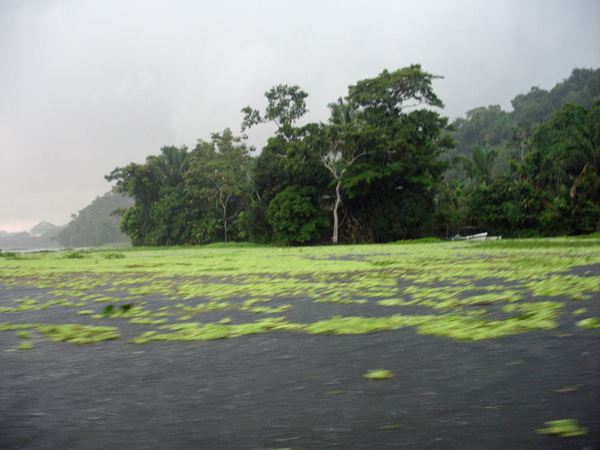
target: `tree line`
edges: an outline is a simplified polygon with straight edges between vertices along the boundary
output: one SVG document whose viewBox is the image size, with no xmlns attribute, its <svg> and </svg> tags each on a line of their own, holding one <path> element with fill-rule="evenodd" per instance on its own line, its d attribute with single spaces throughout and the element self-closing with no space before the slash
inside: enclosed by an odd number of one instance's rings
<svg viewBox="0 0 600 450">
<path fill-rule="evenodd" d="M 561 104 L 555 115 L 545 115 L 530 105 L 541 96 L 518 96 L 519 113 L 511 114 L 510 132 L 496 142 L 482 129 L 498 127 L 493 120 L 480 120 L 482 116 L 508 114 L 491 107 L 451 123 L 437 111 L 444 106 L 433 90 L 431 81 L 442 77 L 425 72 L 418 64 L 392 72 L 384 71 L 374 78 L 364 79 L 349 87 L 347 96 L 329 104 L 329 121 L 297 126 L 298 120 L 307 112 L 306 93 L 299 86 L 278 85 L 265 93 L 265 109 L 245 108 L 241 131 L 273 122 L 277 129 L 257 157 L 243 135 L 236 136 L 229 128 L 211 135 L 210 141 L 199 140 L 194 149 L 163 146 L 159 155 L 148 156 L 145 163 L 116 168 L 105 179 L 116 182 L 114 190 L 135 200 L 135 205 L 125 210 L 119 225 L 135 245 L 176 245 L 242 241 L 291 245 L 323 243 L 374 243 L 453 234 L 464 225 L 480 226 L 505 235 L 544 235 L 586 233 L 599 230 L 600 214 L 598 187 L 599 101 L 581 105 Z M 566 97 L 578 100 L 599 99 L 600 71 L 573 70 L 573 76 L 584 80 L 568 84 Z M 512 149 L 502 173 L 493 169 L 501 149 Z"/>
<path fill-rule="evenodd" d="M 598 113 L 600 94 L 600 69 L 574 69 L 569 77 L 548 91 L 533 87 L 529 93 L 516 96 L 512 101 L 513 112 L 505 112 L 497 105 L 475 108 L 451 124 L 456 145 L 444 158 L 454 163 L 445 175 L 445 181 L 438 195 L 438 222 L 448 230 L 457 230 L 462 225 L 473 225 L 492 233 L 512 237 L 552 236 L 584 234 L 600 231 L 600 222 L 597 179 L 599 172 L 600 119 Z"/>
</svg>

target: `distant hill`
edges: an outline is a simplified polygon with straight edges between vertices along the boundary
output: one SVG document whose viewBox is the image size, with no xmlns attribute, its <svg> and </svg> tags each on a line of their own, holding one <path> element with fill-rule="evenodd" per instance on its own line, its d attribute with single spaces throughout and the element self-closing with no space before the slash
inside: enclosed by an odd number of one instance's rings
<svg viewBox="0 0 600 450">
<path fill-rule="evenodd" d="M 111 243 L 131 242 L 129 238 L 124 234 L 120 232 L 120 212 L 135 205 L 134 199 L 119 194 L 110 192 L 97 198 L 89 205 L 80 211 L 77 215 L 73 214 L 71 222 L 63 229 L 58 232 L 55 238 L 63 247 L 95 247 Z"/>
<path fill-rule="evenodd" d="M 29 234 L 34 237 L 40 237 L 44 235 L 53 236 L 57 234 L 60 230 L 64 228 L 64 226 L 57 226 L 53 224 L 44 221 L 40 223 L 35 226 L 30 230 Z"/>
<path fill-rule="evenodd" d="M 458 156 L 472 158 L 474 149 L 495 149 L 498 155 L 495 161 L 493 171 L 495 175 L 501 175 L 507 172 L 510 158 L 521 162 L 529 150 L 529 144 L 537 127 L 551 120 L 555 112 L 560 110 L 567 103 L 572 103 L 591 108 L 595 100 L 600 99 L 600 69 L 574 68 L 569 78 L 557 83 L 549 92 L 534 86 L 527 94 L 519 94 L 511 101 L 513 112 L 503 111 L 499 105 L 482 106 L 468 111 L 465 118 L 458 118 L 452 124 L 455 130 L 454 136 L 457 146 L 449 152 L 446 158 L 451 160 Z M 446 173 L 446 178 L 460 177 L 457 170 L 451 170 Z"/>
<path fill-rule="evenodd" d="M 0 230 L 0 249 L 10 250 L 13 249 L 23 249 L 27 250 L 34 249 L 50 249 L 59 248 L 59 244 L 54 239 L 58 232 L 64 228 L 64 226 L 59 226 L 46 222 L 42 222 L 32 228 L 30 232 L 19 232 L 11 233 Z"/>
</svg>

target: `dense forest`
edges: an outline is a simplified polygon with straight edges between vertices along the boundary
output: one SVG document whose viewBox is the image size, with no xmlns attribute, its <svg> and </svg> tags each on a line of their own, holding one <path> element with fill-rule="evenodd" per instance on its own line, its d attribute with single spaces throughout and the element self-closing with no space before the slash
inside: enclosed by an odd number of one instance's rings
<svg viewBox="0 0 600 450">
<path fill-rule="evenodd" d="M 243 135 L 236 136 L 229 128 L 212 134 L 210 141 L 199 140 L 195 148 L 165 146 L 159 155 L 148 156 L 145 163 L 117 167 L 105 179 L 116 182 L 114 192 L 134 198 L 135 204 L 125 211 L 119 225 L 135 245 L 175 245 L 235 241 L 248 241 L 289 245 L 324 243 L 375 243 L 434 236 L 449 237 L 466 225 L 504 236 L 546 236 L 579 234 L 600 231 L 600 69 L 574 69 L 570 77 L 548 91 L 536 88 L 512 100 L 513 112 L 504 112 L 498 105 L 477 108 L 451 123 L 438 112 L 444 105 L 432 89 L 432 81 L 442 77 L 425 72 L 419 64 L 391 72 L 385 70 L 374 78 L 362 80 L 348 87 L 348 95 L 328 105 L 331 115 L 326 123 L 296 124 L 307 111 L 307 93 L 297 86 L 279 85 L 265 93 L 267 104 L 264 109 L 244 108 L 241 131 L 266 123 L 275 123 L 277 130 L 257 157 Z"/>
</svg>

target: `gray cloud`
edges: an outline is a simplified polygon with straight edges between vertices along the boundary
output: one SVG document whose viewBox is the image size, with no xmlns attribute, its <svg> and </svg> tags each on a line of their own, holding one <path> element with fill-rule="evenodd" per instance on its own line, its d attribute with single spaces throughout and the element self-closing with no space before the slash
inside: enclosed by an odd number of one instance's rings
<svg viewBox="0 0 600 450">
<path fill-rule="evenodd" d="M 446 77 L 435 82 L 436 91 L 446 104 L 445 115 L 454 118 L 479 105 L 499 104 L 510 111 L 510 100 L 535 85 L 547 89 L 568 76 L 574 67 L 600 67 L 600 4 L 596 1 L 374 1 L 153 1 L 31 1 L 11 0 L 0 3 L 0 168 L 0 229 L 28 229 L 43 219 L 60 225 L 110 187 L 102 177 L 113 169 L 158 153 L 161 145 L 195 145 L 197 138 L 209 139 L 210 133 L 228 127 L 239 132 L 242 106 L 264 106 L 263 92 L 279 83 L 298 84 L 309 93 L 309 121 L 327 120 L 327 104 L 346 94 L 349 83 L 419 62 L 426 71 Z M 273 129 L 267 127 L 249 130 L 251 143 L 260 149 Z"/>
</svg>

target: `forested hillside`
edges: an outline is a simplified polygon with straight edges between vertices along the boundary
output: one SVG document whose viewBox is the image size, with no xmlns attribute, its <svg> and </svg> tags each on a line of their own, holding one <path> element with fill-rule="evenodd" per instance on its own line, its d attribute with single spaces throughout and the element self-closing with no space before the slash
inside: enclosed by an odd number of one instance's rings
<svg viewBox="0 0 600 450">
<path fill-rule="evenodd" d="M 497 106 L 477 108 L 452 124 L 438 113 L 443 104 L 432 89 L 432 80 L 441 77 L 423 71 L 418 64 L 389 73 L 386 69 L 375 78 L 362 80 L 349 87 L 347 96 L 329 104 L 331 115 L 327 123 L 295 124 L 307 111 L 307 93 L 297 86 L 278 85 L 264 94 L 268 103 L 264 109 L 244 108 L 243 130 L 269 122 L 276 124 L 277 130 L 257 157 L 252 157 L 244 135 L 235 136 L 230 129 L 212 134 L 210 142 L 199 140 L 195 148 L 162 147 L 160 156 L 148 156 L 144 164 L 131 163 L 106 175 L 107 181 L 116 181 L 115 192 L 129 195 L 136 203 L 124 213 L 120 227 L 136 245 L 198 244 L 244 240 L 289 245 L 334 242 L 354 243 L 384 242 L 433 236 L 449 237 L 468 224 L 508 236 L 575 234 L 598 231 L 600 223 L 599 171 L 600 119 L 600 70 L 575 69 L 570 77 L 548 92 L 536 88 L 513 99 L 514 112 L 504 112 Z"/>
<path fill-rule="evenodd" d="M 489 162 L 490 173 L 495 176 L 502 175 L 508 172 L 508 162 L 511 158 L 521 162 L 530 149 L 530 142 L 537 127 L 550 121 L 556 111 L 560 110 L 567 102 L 591 108 L 600 95 L 600 69 L 574 69 L 570 77 L 560 82 L 549 91 L 532 87 L 529 93 L 517 95 L 511 102 L 514 111 L 509 112 L 503 111 L 499 105 L 482 106 L 468 111 L 465 118 L 458 118 L 451 124 L 455 129 L 453 135 L 456 141 L 456 147 L 448 153 L 449 160 L 460 155 L 471 159 L 475 149 L 480 149 L 487 153 L 494 154 L 493 160 Z M 450 172 L 456 176 L 457 172 Z"/>
<path fill-rule="evenodd" d="M 29 250 L 34 249 L 38 250 L 58 248 L 58 245 L 55 239 L 56 234 L 64 227 L 54 225 L 47 222 L 41 222 L 35 226 L 28 232 L 12 232 L 0 231 L 0 251 L 5 250 Z"/>
<path fill-rule="evenodd" d="M 134 200 L 119 194 L 109 192 L 101 197 L 97 197 L 91 204 L 84 208 L 77 214 L 73 214 L 71 220 L 68 225 L 58 232 L 54 239 L 59 242 L 62 247 L 89 247 L 100 246 L 108 243 L 129 242 L 129 238 L 121 232 L 119 227 L 121 214 L 128 208 L 134 205 Z"/>
<path fill-rule="evenodd" d="M 533 87 L 529 93 L 516 96 L 512 101 L 513 112 L 505 112 L 497 105 L 473 109 L 452 123 L 456 147 L 444 157 L 455 164 L 445 175 L 446 181 L 438 197 L 438 224 L 449 235 L 465 225 L 476 226 L 489 232 L 506 236 L 547 236 L 579 234 L 600 231 L 600 221 L 597 177 L 599 173 L 600 118 L 598 114 L 598 100 L 600 96 L 600 69 L 574 69 L 570 77 L 562 81 L 549 91 Z"/>
</svg>

